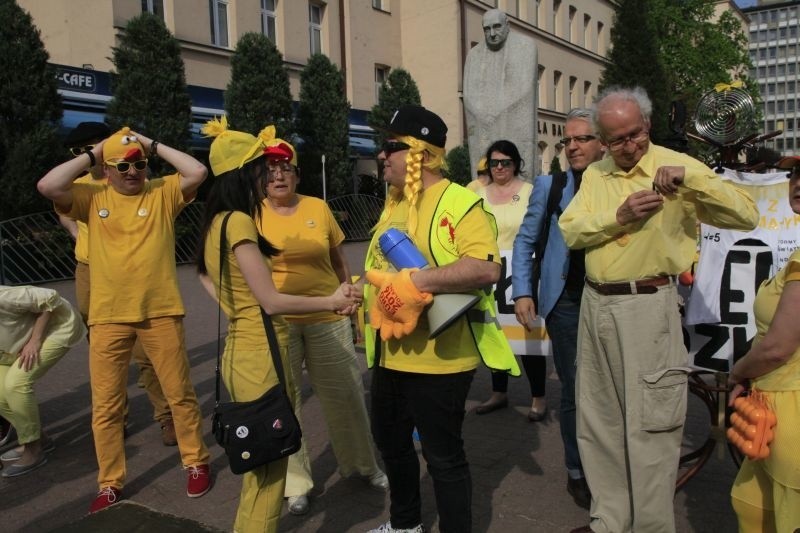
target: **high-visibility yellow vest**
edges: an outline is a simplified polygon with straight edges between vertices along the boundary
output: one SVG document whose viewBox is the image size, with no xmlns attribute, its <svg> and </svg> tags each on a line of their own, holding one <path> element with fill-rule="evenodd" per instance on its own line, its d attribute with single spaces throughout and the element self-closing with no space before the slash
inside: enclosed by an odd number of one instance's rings
<svg viewBox="0 0 800 533">
<path fill-rule="evenodd" d="M 485 365 L 493 370 L 506 372 L 513 376 L 520 376 L 521 372 L 517 361 L 496 317 L 495 299 L 492 289 L 469 291 L 479 297 L 478 302 L 458 320 L 467 320 L 476 347 Z M 456 227 L 463 217 L 478 203 L 487 212 L 495 236 L 497 232 L 495 219 L 491 212 L 485 209 L 482 199 L 476 194 L 457 184 L 451 183 L 445 190 L 440 199 L 428 233 L 428 245 L 437 267 L 456 262 L 459 258 L 455 245 L 449 239 L 437 237 L 437 231 L 443 231 L 437 221 L 446 216 L 450 219 L 452 227 Z M 367 323 L 365 329 L 365 348 L 369 368 L 374 367 L 377 332 Z M 380 235 L 375 233 L 370 244 L 365 262 L 365 270 L 370 270 L 375 262 L 372 250 L 376 249 Z M 370 309 L 371 290 L 364 290 L 364 308 Z"/>
</svg>

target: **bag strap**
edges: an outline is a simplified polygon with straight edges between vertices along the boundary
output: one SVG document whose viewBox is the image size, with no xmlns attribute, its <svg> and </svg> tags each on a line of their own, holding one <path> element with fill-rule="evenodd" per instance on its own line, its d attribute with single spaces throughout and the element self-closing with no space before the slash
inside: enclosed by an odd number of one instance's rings
<svg viewBox="0 0 800 533">
<path fill-rule="evenodd" d="M 277 338 L 270 315 L 259 306 L 261 311 L 262 318 L 274 367 L 277 373 L 279 381 L 286 390 L 285 377 Z M 219 405 L 220 398 L 221 364 L 221 302 L 218 302 L 218 328 L 217 355 L 215 373 L 215 405 Z M 227 242 L 226 231 L 228 220 L 234 211 L 226 213 L 221 225 L 220 236 L 220 251 L 218 293 L 221 299 L 221 289 L 223 269 L 225 264 L 224 255 L 227 250 Z"/>
<path fill-rule="evenodd" d="M 560 216 L 562 211 L 559 205 L 563 196 L 563 191 L 567 182 L 567 172 L 556 172 L 552 177 L 551 186 L 548 195 L 542 231 L 538 240 L 536 250 L 536 260 L 541 262 L 543 258 L 549 237 L 552 215 L 556 214 Z"/>
</svg>

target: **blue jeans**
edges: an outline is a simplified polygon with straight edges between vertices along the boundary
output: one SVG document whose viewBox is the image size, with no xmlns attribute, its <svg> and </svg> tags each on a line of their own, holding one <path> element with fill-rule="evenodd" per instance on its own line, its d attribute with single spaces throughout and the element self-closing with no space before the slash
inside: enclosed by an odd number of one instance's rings
<svg viewBox="0 0 800 533">
<path fill-rule="evenodd" d="M 418 461 L 412 438 L 414 427 L 418 430 L 423 454 L 428 466 L 428 472 L 433 480 L 439 519 L 439 530 L 443 533 L 469 533 L 471 529 L 471 477 L 463 446 L 462 427 L 465 411 L 465 402 L 475 371 L 437 375 L 402 372 L 375 367 L 371 388 L 372 405 L 371 414 L 374 440 L 384 462 L 390 486 L 390 516 L 392 527 L 398 529 L 412 528 L 421 523 L 421 509 Z"/>
<path fill-rule="evenodd" d="M 582 289 L 572 290 L 565 289 L 554 307 L 545 320 L 546 328 L 552 343 L 554 365 L 561 383 L 560 428 L 565 454 L 565 464 L 571 478 L 583 477 L 582 465 L 578 449 L 576 431 L 576 414 L 575 391 L 577 337 Z"/>
</svg>

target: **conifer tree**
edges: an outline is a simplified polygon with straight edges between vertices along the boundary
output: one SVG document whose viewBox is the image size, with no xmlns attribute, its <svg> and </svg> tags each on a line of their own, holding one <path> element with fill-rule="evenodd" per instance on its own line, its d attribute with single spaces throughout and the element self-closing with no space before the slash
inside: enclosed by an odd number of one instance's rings
<svg viewBox="0 0 800 533">
<path fill-rule="evenodd" d="M 370 126 L 378 129 L 378 145 L 382 144 L 385 139 L 380 129 L 386 127 L 395 111 L 402 106 L 411 104 L 420 105 L 421 101 L 419 91 L 416 83 L 408 72 L 400 67 L 390 71 L 385 82 L 380 88 L 378 103 L 368 112 L 367 121 Z"/>
<path fill-rule="evenodd" d="M 290 127 L 292 118 L 292 101 L 288 75 L 284 66 L 282 56 L 275 46 L 265 35 L 257 33 L 246 33 L 239 40 L 231 60 L 231 79 L 225 94 L 225 106 L 230 128 L 255 134 L 268 125 L 275 125 L 278 137 L 285 137 Z"/>
<path fill-rule="evenodd" d="M 608 57 L 610 62 L 603 73 L 600 88 L 616 85 L 626 86 L 639 85 L 646 89 L 653 103 L 651 138 L 660 144 L 670 137 L 669 114 L 672 101 L 682 101 L 691 117 L 700 97 L 720 82 L 730 82 L 731 78 L 742 80 L 753 97 L 758 100 L 758 86 L 746 77 L 751 65 L 747 49 L 747 39 L 738 20 L 730 11 L 724 11 L 719 17 L 715 17 L 714 3 L 706 0 L 620 0 L 611 32 L 611 51 Z"/>
<path fill-rule="evenodd" d="M 449 180 L 459 184 L 465 185 L 473 179 L 469 157 L 469 152 L 468 145 L 462 144 L 452 149 L 447 153 L 446 158 L 447 168 L 444 174 Z"/>
<path fill-rule="evenodd" d="M 297 134 L 304 140 L 300 149 L 300 163 L 302 178 L 299 187 L 301 193 L 322 197 L 322 155 L 326 156 L 325 169 L 328 198 L 348 192 L 352 164 L 349 158 L 349 127 L 348 116 L 350 105 L 344 93 L 342 72 L 323 54 L 314 54 L 309 60 L 301 75 L 300 95 L 296 128 Z"/>
<path fill-rule="evenodd" d="M 554 156 L 551 161 L 549 171 L 549 175 L 553 175 L 562 171 L 559 158 L 558 156 Z"/>
<path fill-rule="evenodd" d="M 52 208 L 52 204 L 39 195 L 36 189 L 36 182 L 44 173 L 66 155 L 57 137 L 57 127 L 62 115 L 61 102 L 57 90 L 54 70 L 47 64 L 49 57 L 41 40 L 39 31 L 33 24 L 31 16 L 12 0 L 0 0 L 0 42 L 7 43 L 0 55 L 0 181 L 3 191 L 0 195 L 0 219 L 6 219 Z"/>
<path fill-rule="evenodd" d="M 190 133 L 191 111 L 191 101 L 186 86 L 184 65 L 181 57 L 179 44 L 166 27 L 161 18 L 149 13 L 143 13 L 129 21 L 121 35 L 119 46 L 112 48 L 112 58 L 116 71 L 111 73 L 113 97 L 107 108 L 107 120 L 113 130 L 126 125 L 154 139 L 180 150 L 186 150 Z"/>
</svg>

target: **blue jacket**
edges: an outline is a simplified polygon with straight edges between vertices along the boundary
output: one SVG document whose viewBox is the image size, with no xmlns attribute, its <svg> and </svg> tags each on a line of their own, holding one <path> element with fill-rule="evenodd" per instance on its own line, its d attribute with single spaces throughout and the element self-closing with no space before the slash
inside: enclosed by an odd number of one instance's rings
<svg viewBox="0 0 800 533">
<path fill-rule="evenodd" d="M 526 213 L 514 241 L 512 261 L 512 299 L 533 295 L 532 280 L 532 256 L 535 250 L 535 245 L 544 226 L 544 216 L 552 183 L 552 175 L 536 176 Z M 563 292 L 569 267 L 570 252 L 559 229 L 557 216 L 554 212 L 551 220 L 548 239 L 542 265 L 537 314 L 546 319 Z M 575 194 L 574 188 L 575 182 L 571 168 L 567 172 L 567 181 L 559 204 L 563 212 Z"/>
</svg>

